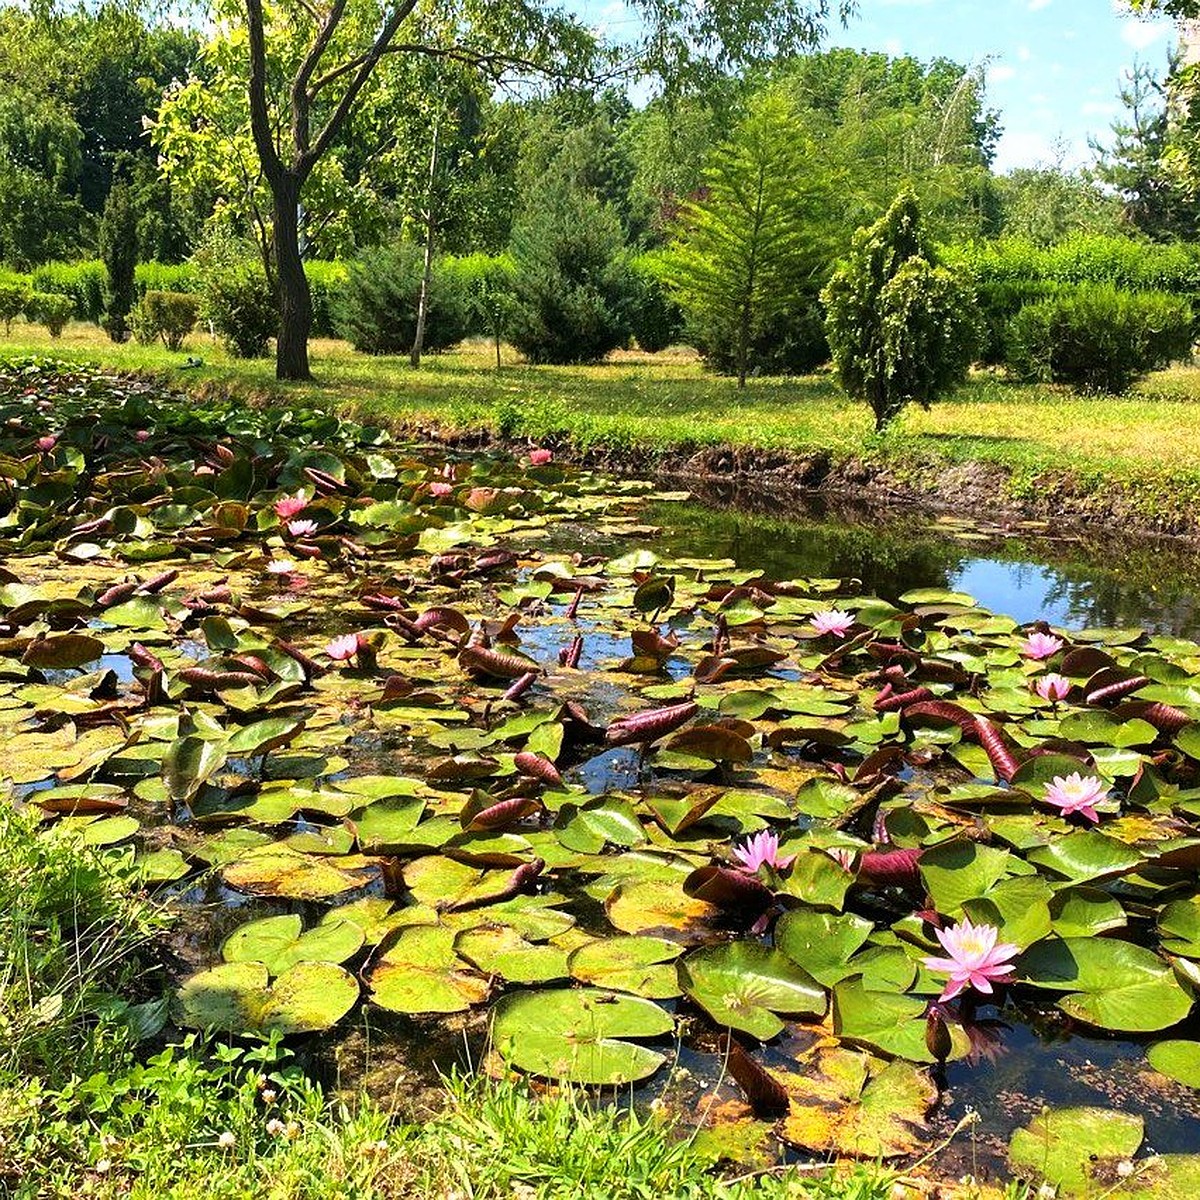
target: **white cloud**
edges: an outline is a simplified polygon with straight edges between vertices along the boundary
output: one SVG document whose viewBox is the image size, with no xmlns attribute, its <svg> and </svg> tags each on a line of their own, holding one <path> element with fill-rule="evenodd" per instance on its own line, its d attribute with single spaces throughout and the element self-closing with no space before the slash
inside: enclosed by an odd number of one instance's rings
<svg viewBox="0 0 1200 1200">
<path fill-rule="evenodd" d="M 1133 19 L 1127 19 L 1122 22 L 1120 36 L 1125 43 L 1136 50 L 1143 51 L 1166 39 L 1172 32 L 1174 27 L 1171 22 L 1157 21 L 1141 21 Z"/>
<path fill-rule="evenodd" d="M 1015 68 L 1006 64 L 997 64 L 993 65 L 989 65 L 986 69 L 987 82 L 990 84 L 1005 82 L 1014 78 L 1017 73 Z"/>
<path fill-rule="evenodd" d="M 1037 12 L 1049 6 L 1053 0 L 1028 0 L 1028 10 L 1031 12 Z"/>
<path fill-rule="evenodd" d="M 1032 56 L 1032 52 L 1028 46 L 1023 45 L 1018 47 L 1017 52 L 1018 59 L 1022 62 L 1027 62 L 1031 60 Z"/>
<path fill-rule="evenodd" d="M 887 54 L 892 57 L 901 57 L 905 53 L 903 44 L 898 38 L 890 38 L 885 43 L 884 49 Z"/>
</svg>

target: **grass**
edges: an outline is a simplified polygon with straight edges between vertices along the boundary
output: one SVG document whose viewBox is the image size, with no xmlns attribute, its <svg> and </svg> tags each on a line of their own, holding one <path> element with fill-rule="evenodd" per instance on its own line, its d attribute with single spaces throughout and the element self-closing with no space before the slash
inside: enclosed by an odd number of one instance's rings
<svg viewBox="0 0 1200 1200">
<path fill-rule="evenodd" d="M 461 429 L 483 426 L 509 436 L 558 440 L 585 449 L 666 451 L 731 445 L 804 455 L 825 452 L 835 463 L 858 458 L 884 464 L 895 481 L 923 490 L 935 486 L 948 464 L 981 463 L 1004 468 L 1013 498 L 1054 490 L 1102 500 L 1119 492 L 1122 509 L 1145 518 L 1176 514 L 1185 519 L 1200 496 L 1200 424 L 1193 419 L 1192 401 L 1200 395 L 1200 368 L 1179 368 L 1155 374 L 1124 397 L 1080 396 L 1059 388 L 1015 386 L 992 374 L 977 374 L 957 397 L 924 411 L 913 407 L 882 437 L 873 432 L 866 406 L 846 400 L 827 373 L 794 379 L 753 379 L 740 395 L 731 380 L 711 375 L 688 353 L 619 353 L 600 366 L 528 368 L 510 354 L 501 373 L 492 369 L 488 345 L 467 346 L 454 353 L 429 357 L 418 371 L 403 358 L 359 356 L 341 342 L 320 339 L 312 343 L 313 383 L 284 385 L 274 380 L 271 361 L 233 361 L 205 335 L 193 335 L 185 352 L 203 359 L 202 367 L 180 369 L 184 358 L 159 346 L 113 345 L 97 327 L 74 324 L 55 342 L 39 327 L 21 324 L 0 345 L 0 354 L 46 354 L 100 361 L 123 369 L 162 371 L 182 386 L 231 390 L 272 399 L 296 397 L 380 421 Z"/>
</svg>

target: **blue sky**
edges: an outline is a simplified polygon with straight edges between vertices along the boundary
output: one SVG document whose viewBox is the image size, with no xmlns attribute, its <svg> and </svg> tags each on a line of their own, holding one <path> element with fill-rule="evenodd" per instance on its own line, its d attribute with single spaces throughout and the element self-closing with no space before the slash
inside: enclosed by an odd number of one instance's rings
<svg viewBox="0 0 1200 1200">
<path fill-rule="evenodd" d="M 1088 134 L 1106 138 L 1110 123 L 1120 110 L 1117 94 L 1122 75 L 1137 59 L 1161 70 L 1178 37 L 1171 22 L 1138 20 L 1105 0 L 860 0 L 860 14 L 845 28 L 832 30 L 828 43 L 912 54 L 925 60 L 940 54 L 964 63 L 986 64 L 989 103 L 1001 111 L 1005 133 L 997 151 L 998 171 L 1056 160 L 1059 142 L 1069 166 L 1089 160 Z"/>
<path fill-rule="evenodd" d="M 1062 161 L 1068 167 L 1090 162 L 1089 134 L 1106 140 L 1112 119 L 1119 114 L 1118 91 L 1123 75 L 1137 60 L 1162 70 L 1178 35 L 1168 20 L 1141 20 L 1128 15 L 1121 0 L 859 0 L 859 14 L 845 27 L 833 25 L 826 44 L 912 54 L 925 60 L 939 55 L 987 69 L 989 103 L 1001 111 L 1005 133 L 997 150 L 997 170 Z M 568 0 L 568 6 L 618 38 L 637 22 L 622 0 Z"/>
</svg>

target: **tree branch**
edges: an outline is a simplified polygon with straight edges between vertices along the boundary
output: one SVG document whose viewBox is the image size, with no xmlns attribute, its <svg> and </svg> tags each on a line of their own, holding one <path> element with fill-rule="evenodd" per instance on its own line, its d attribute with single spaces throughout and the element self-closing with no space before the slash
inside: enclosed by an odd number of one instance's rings
<svg viewBox="0 0 1200 1200">
<path fill-rule="evenodd" d="M 250 57 L 249 102 L 252 134 L 265 175 L 272 186 L 283 174 L 284 169 L 272 136 L 271 124 L 266 94 L 267 59 L 262 0 L 245 0 Z"/>
<path fill-rule="evenodd" d="M 292 132 L 295 155 L 301 156 L 308 151 L 311 95 L 307 87 L 312 75 L 324 54 L 345 11 L 347 0 L 335 0 L 327 16 L 320 24 L 316 38 L 295 76 L 291 88 Z"/>
<path fill-rule="evenodd" d="M 302 180 L 325 152 L 342 127 L 356 100 L 382 55 L 386 53 L 400 27 L 416 7 L 416 0 L 402 0 L 393 10 L 366 54 L 359 57 L 360 61 L 349 85 L 311 147 L 297 156 L 294 169 Z M 261 4 L 261 0 L 247 0 L 247 4 Z"/>
</svg>

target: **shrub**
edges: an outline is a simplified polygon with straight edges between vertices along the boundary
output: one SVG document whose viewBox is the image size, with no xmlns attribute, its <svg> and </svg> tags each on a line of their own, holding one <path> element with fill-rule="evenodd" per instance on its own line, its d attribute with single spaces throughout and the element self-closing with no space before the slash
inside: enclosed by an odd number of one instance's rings
<svg viewBox="0 0 1200 1200">
<path fill-rule="evenodd" d="M 515 266 L 514 307 L 509 339 L 532 363 L 577 363 L 598 361 L 630 337 L 629 311 L 635 285 L 624 250 L 620 220 L 613 209 L 565 179 L 547 184 L 529 203 L 513 227 L 512 252 Z"/>
<path fill-rule="evenodd" d="M 813 293 L 806 296 L 796 295 L 791 306 L 785 311 L 775 313 L 763 321 L 748 342 L 747 365 L 752 373 L 758 375 L 795 375 L 809 373 L 830 359 L 830 349 L 825 330 L 825 315 L 817 294 Z M 688 326 L 688 337 L 710 366 L 722 374 L 735 374 L 738 370 L 736 342 L 721 331 Z"/>
<path fill-rule="evenodd" d="M 924 406 L 963 383 L 975 345 L 975 322 L 972 292 L 957 274 L 938 264 L 924 237 L 916 196 L 905 190 L 877 222 L 855 232 L 849 256 L 839 265 L 821 297 L 827 309 L 826 332 L 842 384 L 849 395 L 869 401 L 879 431 L 912 400 Z"/>
<path fill-rule="evenodd" d="M 631 332 L 640 348 L 651 353 L 660 351 L 677 342 L 683 334 L 684 319 L 681 308 L 662 281 L 658 255 L 646 254 L 630 260 L 633 284 L 629 313 Z"/>
<path fill-rule="evenodd" d="M 515 308 L 515 265 L 510 255 L 491 255 L 480 253 L 445 259 L 446 270 L 454 276 L 465 298 L 467 310 L 468 333 L 486 336 L 493 342 L 497 371 L 501 366 L 501 343 L 508 330 Z"/>
<path fill-rule="evenodd" d="M 404 242 L 371 251 L 352 264 L 337 304 L 337 327 L 345 338 L 358 350 L 372 354 L 408 353 L 414 343 L 423 261 L 421 249 Z M 424 348 L 434 353 L 460 342 L 468 331 L 468 305 L 464 285 L 444 259 L 436 261 L 428 301 Z"/>
<path fill-rule="evenodd" d="M 1012 320 L 1008 336 L 1010 368 L 1025 380 L 1068 384 L 1081 389 L 1117 393 L 1127 390 L 1140 375 L 1191 355 L 1193 313 L 1186 300 L 1163 293 L 1121 291 L 1107 284 L 1087 284 L 1065 289 L 1045 300 L 1024 306 Z"/>
<path fill-rule="evenodd" d="M 148 344 L 160 338 L 170 351 L 179 351 L 186 337 L 193 329 L 197 321 L 199 309 L 199 298 L 191 294 L 153 290 L 145 293 L 133 312 L 133 331 L 139 342 Z"/>
<path fill-rule="evenodd" d="M 45 325 L 52 338 L 58 338 L 74 314 L 75 306 L 70 297 L 59 293 L 32 292 L 29 296 L 25 311 L 28 320 Z"/>
<path fill-rule="evenodd" d="M 204 273 L 202 312 L 213 324 L 228 352 L 238 358 L 265 357 L 268 353 L 270 340 L 277 332 L 279 318 L 274 295 L 261 265 L 245 261 L 217 265 Z"/>
<path fill-rule="evenodd" d="M 29 287 L 21 282 L 0 281 L 0 319 L 3 323 L 6 337 L 10 335 L 12 321 L 27 309 L 31 296 Z"/>
<path fill-rule="evenodd" d="M 104 294 L 106 275 L 103 263 L 97 259 L 73 263 L 49 262 L 35 268 L 30 278 L 33 292 L 61 294 L 72 298 L 74 319 L 98 323 L 104 310 Z"/>
<path fill-rule="evenodd" d="M 106 274 L 106 305 L 103 325 L 113 341 L 123 342 L 128 337 L 128 319 L 135 301 L 135 275 L 138 248 L 137 216 L 128 184 L 118 181 L 110 190 L 99 227 L 99 247 Z"/>
</svg>

